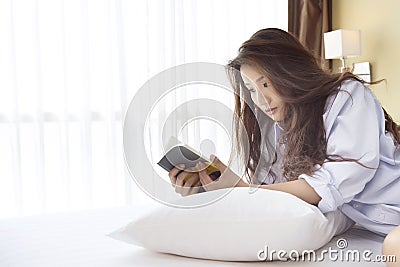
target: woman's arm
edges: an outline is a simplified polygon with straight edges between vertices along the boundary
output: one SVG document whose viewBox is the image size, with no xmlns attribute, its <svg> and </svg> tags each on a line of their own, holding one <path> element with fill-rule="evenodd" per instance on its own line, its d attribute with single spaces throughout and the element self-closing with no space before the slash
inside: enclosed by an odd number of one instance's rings
<svg viewBox="0 0 400 267">
<path fill-rule="evenodd" d="M 212 154 L 211 159 L 212 161 L 222 173 L 220 178 L 216 181 L 212 180 L 206 172 L 205 168 L 203 163 L 199 162 L 199 174 L 200 180 L 205 190 L 207 191 L 230 187 L 249 187 L 250 185 L 232 171 L 216 157 Z M 266 189 L 275 190 L 284 192 L 289 193 L 311 204 L 316 205 L 320 202 L 321 198 L 313 188 L 309 184 L 305 179 L 301 179 L 293 181 L 273 184 L 260 185 L 261 188 Z"/>
<path fill-rule="evenodd" d="M 296 180 L 288 182 L 278 183 L 274 184 L 260 185 L 261 188 L 266 189 L 275 190 L 284 192 L 289 193 L 313 205 L 317 205 L 321 199 L 321 198 L 311 186 L 303 179 L 298 179 L 300 180 Z M 250 185 L 244 182 L 241 182 L 236 185 L 239 187 L 245 187 Z"/>
</svg>

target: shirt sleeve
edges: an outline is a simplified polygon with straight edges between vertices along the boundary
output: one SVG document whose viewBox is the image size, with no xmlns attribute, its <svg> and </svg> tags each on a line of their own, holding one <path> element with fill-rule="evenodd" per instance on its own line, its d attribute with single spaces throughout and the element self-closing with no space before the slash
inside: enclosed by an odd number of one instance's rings
<svg viewBox="0 0 400 267">
<path fill-rule="evenodd" d="M 324 213 L 335 210 L 343 204 L 351 201 L 357 194 L 363 190 L 366 185 L 374 176 L 379 163 L 379 130 L 381 126 L 378 117 L 378 109 L 371 91 L 361 83 L 354 81 L 342 83 L 341 90 L 334 99 L 330 107 L 328 107 L 323 115 L 327 141 L 327 155 L 339 155 L 343 157 L 355 159 L 369 168 L 364 167 L 355 162 L 347 161 L 343 161 L 333 162 L 325 161 L 323 165 L 315 165 L 315 172 L 311 175 L 301 174 L 298 179 L 305 179 L 313 188 L 321 198 L 318 204 L 319 209 Z"/>
</svg>

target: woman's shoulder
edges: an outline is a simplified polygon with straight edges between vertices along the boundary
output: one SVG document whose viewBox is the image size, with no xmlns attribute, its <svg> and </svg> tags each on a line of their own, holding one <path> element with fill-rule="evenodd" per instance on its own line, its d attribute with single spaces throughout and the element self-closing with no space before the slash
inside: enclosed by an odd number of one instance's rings
<svg viewBox="0 0 400 267">
<path fill-rule="evenodd" d="M 339 93 L 343 91 L 346 91 L 351 94 L 354 94 L 358 92 L 363 92 L 371 90 L 365 85 L 365 84 L 358 80 L 351 78 L 349 78 L 342 82 L 339 89 Z"/>
<path fill-rule="evenodd" d="M 371 89 L 365 85 L 365 84 L 360 81 L 351 78 L 342 82 L 337 93 L 339 97 L 346 99 L 357 97 L 366 97 L 371 95 L 372 93 Z"/>
<path fill-rule="evenodd" d="M 338 91 L 328 97 L 325 106 L 323 118 L 326 131 L 328 134 L 337 122 L 349 121 L 360 122 L 362 121 L 368 124 L 367 120 L 372 120 L 374 116 L 380 128 L 384 127 L 383 111 L 379 102 L 373 93 L 371 89 L 366 86 L 363 83 L 356 80 L 346 80 L 341 85 Z"/>
<path fill-rule="evenodd" d="M 324 114 L 326 114 L 334 109 L 338 111 L 342 109 L 347 107 L 351 107 L 355 104 L 357 105 L 358 103 L 362 104 L 366 99 L 375 100 L 371 89 L 361 82 L 357 80 L 353 79 L 348 79 L 343 81 L 337 91 L 336 91 L 327 98 L 325 106 Z"/>
</svg>

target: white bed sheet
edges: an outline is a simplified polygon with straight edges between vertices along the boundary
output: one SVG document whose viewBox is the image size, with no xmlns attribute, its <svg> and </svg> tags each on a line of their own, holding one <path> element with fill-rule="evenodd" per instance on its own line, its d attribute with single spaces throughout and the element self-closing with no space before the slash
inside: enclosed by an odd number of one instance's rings
<svg viewBox="0 0 400 267">
<path fill-rule="evenodd" d="M 118 241 L 105 235 L 129 222 L 147 208 L 139 207 L 123 207 L 44 215 L 0 220 L 0 266 L 20 267 L 27 266 L 94 266 L 98 267 L 105 266 L 121 267 L 126 266 L 179 266 L 186 267 L 199 266 L 309 266 L 386 266 L 382 263 L 362 261 L 358 262 L 350 261 L 332 261 L 327 256 L 323 262 L 306 261 L 292 262 L 224 262 L 189 258 L 173 255 L 152 252 L 145 249 Z M 340 238 L 345 238 L 348 244 L 347 251 L 356 249 L 360 251 L 369 250 L 373 253 L 371 259 L 380 254 L 383 237 L 359 228 L 354 228 L 341 235 L 336 237 L 329 243 L 318 251 L 316 255 L 323 249 L 338 249 L 335 242 Z"/>
</svg>

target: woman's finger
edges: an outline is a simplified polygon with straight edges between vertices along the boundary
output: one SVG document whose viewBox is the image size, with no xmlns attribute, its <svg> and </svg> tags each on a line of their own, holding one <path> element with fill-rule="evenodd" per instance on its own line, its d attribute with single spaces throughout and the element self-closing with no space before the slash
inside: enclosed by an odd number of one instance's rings
<svg viewBox="0 0 400 267">
<path fill-rule="evenodd" d="M 190 187 L 185 184 L 185 186 L 184 187 L 180 187 L 180 189 L 179 191 L 182 196 L 186 196 L 195 194 L 199 192 L 201 184 L 200 180 L 198 179 L 196 183 L 192 186 L 190 186 Z"/>
<path fill-rule="evenodd" d="M 183 187 L 184 181 L 186 177 L 189 173 L 185 171 L 184 171 L 179 174 L 178 175 L 176 179 L 176 186 L 178 186 Z"/>
<path fill-rule="evenodd" d="M 192 178 L 193 175 L 197 173 L 195 173 L 186 171 L 181 172 L 183 173 L 178 174 L 175 185 L 175 191 L 178 193 L 182 193 L 183 188 L 185 187 L 185 183 Z"/>
<path fill-rule="evenodd" d="M 204 170 L 204 164 L 200 162 L 199 163 L 200 170 L 199 173 L 199 177 L 201 182 L 203 186 L 208 184 L 212 182 L 213 182 L 213 181 L 207 173 L 205 168 Z"/>
<path fill-rule="evenodd" d="M 189 195 L 190 191 L 190 188 L 186 187 L 182 187 L 181 186 L 180 191 L 181 196 L 185 196 Z"/>
<path fill-rule="evenodd" d="M 191 187 L 198 182 L 200 178 L 199 179 L 199 174 L 197 173 L 192 173 L 192 176 L 186 180 L 185 184 L 184 182 L 184 187 Z"/>
<path fill-rule="evenodd" d="M 188 173 L 187 175 L 183 180 L 187 179 L 186 182 L 183 182 L 183 186 L 181 186 L 177 189 L 179 193 L 183 196 L 187 196 L 196 193 L 196 191 L 195 190 L 191 190 L 193 189 L 192 185 L 195 184 L 197 184 L 199 180 L 198 174 L 196 172 L 195 174 L 191 173 Z M 193 174 L 193 175 L 189 178 L 186 177 L 190 174 Z"/>
<path fill-rule="evenodd" d="M 193 187 L 190 188 L 189 195 L 196 194 L 199 192 L 201 184 L 201 182 L 198 182 L 200 183 L 196 183 Z"/>
<path fill-rule="evenodd" d="M 178 167 L 175 167 L 172 169 L 171 170 L 168 175 L 169 175 L 170 180 L 172 185 L 173 186 L 175 187 L 177 177 L 176 176 L 182 171 L 185 166 L 183 164 L 179 164 L 181 165 L 178 165 Z"/>
</svg>

